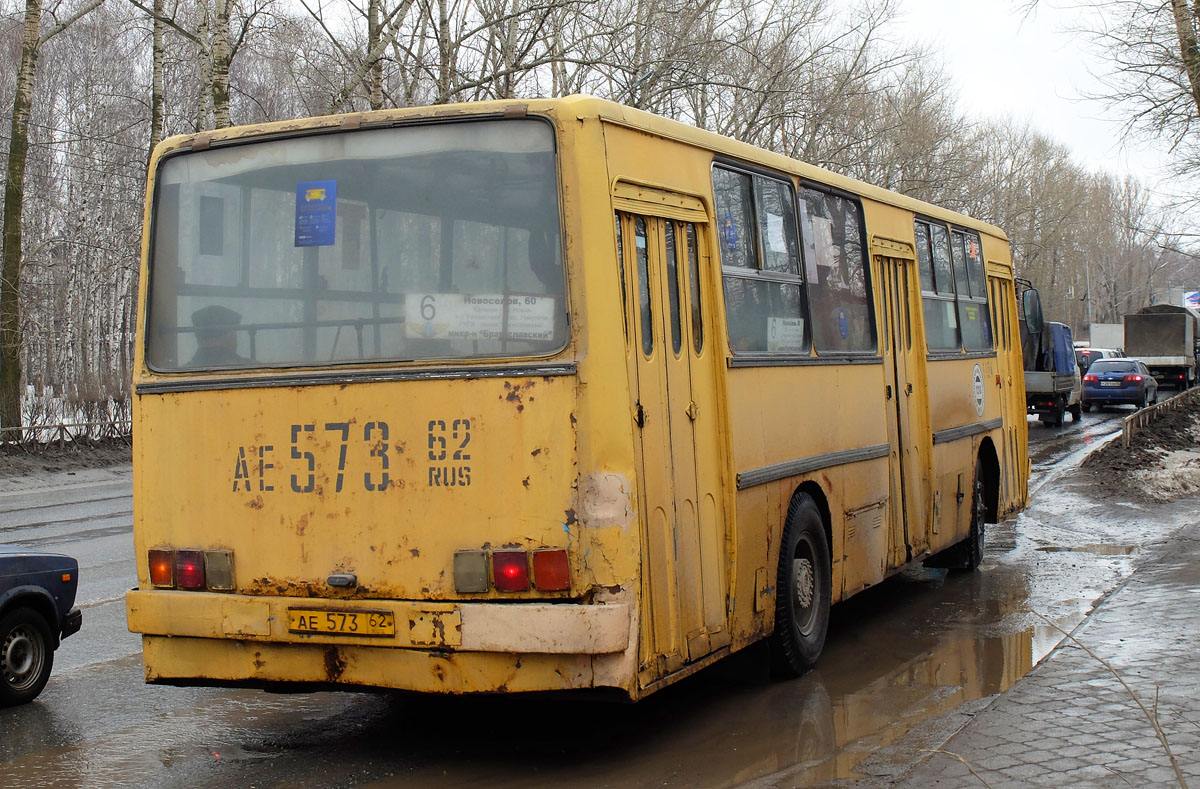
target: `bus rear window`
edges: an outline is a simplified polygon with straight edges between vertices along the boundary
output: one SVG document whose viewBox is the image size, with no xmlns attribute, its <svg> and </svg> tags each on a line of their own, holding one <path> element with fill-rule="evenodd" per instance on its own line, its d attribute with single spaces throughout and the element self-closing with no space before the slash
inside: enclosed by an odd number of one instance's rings
<svg viewBox="0 0 1200 789">
<path fill-rule="evenodd" d="M 554 140 L 550 125 L 536 120 L 485 121 L 337 133 L 216 148 L 165 159 L 158 174 L 151 249 L 147 352 L 149 366 L 158 371 L 305 366 L 370 362 L 544 355 L 564 347 L 567 336 Z"/>
</svg>

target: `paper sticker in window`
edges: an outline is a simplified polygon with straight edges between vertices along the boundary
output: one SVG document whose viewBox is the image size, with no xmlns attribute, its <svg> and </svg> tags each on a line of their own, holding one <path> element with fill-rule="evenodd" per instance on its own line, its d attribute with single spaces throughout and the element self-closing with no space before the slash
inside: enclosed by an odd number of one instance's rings
<svg viewBox="0 0 1200 789">
<path fill-rule="evenodd" d="M 811 220 L 814 233 L 816 258 L 816 263 L 821 266 L 832 267 L 835 263 L 833 249 L 832 229 L 833 221 L 824 217 L 814 216 Z"/>
<path fill-rule="evenodd" d="M 771 213 L 766 213 L 767 225 L 767 241 L 770 252 L 787 253 L 788 250 L 784 234 L 784 229 L 783 216 Z"/>
<path fill-rule="evenodd" d="M 551 341 L 554 337 L 555 297 L 549 297 L 504 295 L 500 294 L 431 294 L 409 293 L 405 296 L 406 337 L 410 339 Z"/>
<path fill-rule="evenodd" d="M 298 183 L 296 189 L 295 230 L 294 246 L 298 247 L 321 246 L 331 246 L 335 244 L 336 230 L 337 180 L 318 180 Z"/>
<path fill-rule="evenodd" d="M 799 352 L 804 350 L 804 320 L 800 318 L 790 318 L 768 317 L 768 350 L 776 352 Z"/>
</svg>

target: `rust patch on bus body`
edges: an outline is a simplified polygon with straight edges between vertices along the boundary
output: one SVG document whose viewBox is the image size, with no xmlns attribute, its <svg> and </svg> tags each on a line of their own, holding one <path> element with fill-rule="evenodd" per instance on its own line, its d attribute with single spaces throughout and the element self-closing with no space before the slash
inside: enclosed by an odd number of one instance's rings
<svg viewBox="0 0 1200 789">
<path fill-rule="evenodd" d="M 361 585 L 349 588 L 331 587 L 322 582 L 294 579 L 279 579 L 267 577 L 253 579 L 243 593 L 250 595 L 329 599 L 334 600 L 367 599 L 398 599 L 402 596 L 399 590 Z"/>
<path fill-rule="evenodd" d="M 518 412 L 524 411 L 524 399 L 526 396 L 531 403 L 535 399 L 529 394 L 535 385 L 535 381 L 530 380 L 523 384 L 518 384 L 514 385 L 506 380 L 504 383 L 504 387 L 507 393 L 500 397 L 510 403 L 514 403 Z"/>
<path fill-rule="evenodd" d="M 324 666 L 327 679 L 332 682 L 338 681 L 346 667 L 346 662 L 338 647 L 329 647 L 325 649 L 324 658 Z"/>
</svg>

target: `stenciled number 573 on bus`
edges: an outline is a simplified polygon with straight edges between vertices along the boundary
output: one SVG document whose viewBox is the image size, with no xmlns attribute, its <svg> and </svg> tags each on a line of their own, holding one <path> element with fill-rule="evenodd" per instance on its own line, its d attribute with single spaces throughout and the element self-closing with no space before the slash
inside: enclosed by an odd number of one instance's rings
<svg viewBox="0 0 1200 789">
<path fill-rule="evenodd" d="M 1026 505 L 1028 468 L 1025 405 L 1011 259 L 1006 235 L 991 225 L 672 121 L 591 97 L 371 111 L 171 137 L 154 151 L 149 178 L 135 393 L 135 542 L 139 585 L 127 594 L 128 627 L 142 635 L 147 682 L 265 687 L 383 687 L 445 694 L 603 688 L 637 699 L 762 638 L 780 674 L 803 673 L 822 652 L 831 605 L 921 560 L 974 569 L 982 559 L 986 525 Z"/>
</svg>

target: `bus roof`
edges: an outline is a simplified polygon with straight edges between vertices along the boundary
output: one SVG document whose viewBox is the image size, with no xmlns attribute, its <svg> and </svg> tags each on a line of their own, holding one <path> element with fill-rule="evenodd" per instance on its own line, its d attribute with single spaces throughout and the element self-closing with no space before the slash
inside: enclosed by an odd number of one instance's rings
<svg viewBox="0 0 1200 789">
<path fill-rule="evenodd" d="M 627 126 L 690 145 L 829 185 L 880 203 L 887 204 L 1008 240 L 1004 230 L 982 220 L 876 186 L 712 132 L 608 100 L 586 95 L 572 95 L 556 99 L 515 99 L 391 109 L 305 118 L 233 127 L 167 138 L 155 149 L 155 157 L 184 148 L 203 149 L 212 143 L 258 136 L 272 136 L 333 127 L 353 129 L 366 125 L 407 120 L 458 118 L 476 116 L 520 117 L 527 113 L 557 116 L 574 114 L 581 118 L 594 117 L 603 121 Z"/>
</svg>

